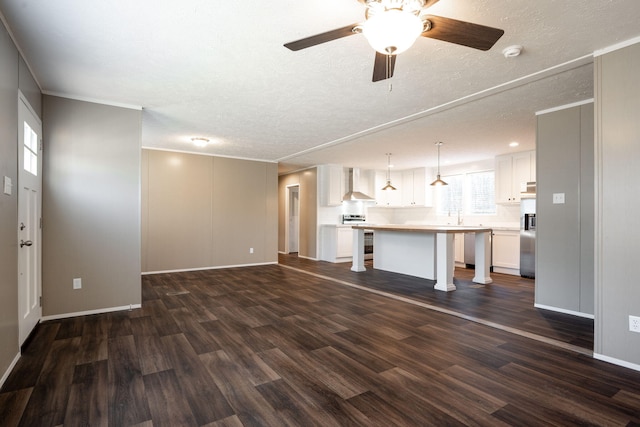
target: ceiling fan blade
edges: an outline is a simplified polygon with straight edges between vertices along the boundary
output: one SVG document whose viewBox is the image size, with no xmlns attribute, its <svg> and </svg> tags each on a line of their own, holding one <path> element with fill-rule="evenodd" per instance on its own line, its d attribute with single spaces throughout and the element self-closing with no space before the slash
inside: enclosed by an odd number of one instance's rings
<svg viewBox="0 0 640 427">
<path fill-rule="evenodd" d="M 392 77 L 393 75 L 396 59 L 396 55 L 387 55 L 376 52 L 374 64 L 373 76 L 372 81 L 375 82 L 387 79 Z"/>
<path fill-rule="evenodd" d="M 353 28 L 359 24 L 353 24 L 351 25 L 315 35 L 302 39 L 284 44 L 285 47 L 293 51 L 296 51 L 310 47 L 358 33 L 353 32 Z"/>
<path fill-rule="evenodd" d="M 422 36 L 436 39 L 469 47 L 485 51 L 490 49 L 504 33 L 504 30 L 495 28 L 453 19 L 431 15 L 425 16 L 431 23 L 431 29 L 422 33 Z"/>
</svg>

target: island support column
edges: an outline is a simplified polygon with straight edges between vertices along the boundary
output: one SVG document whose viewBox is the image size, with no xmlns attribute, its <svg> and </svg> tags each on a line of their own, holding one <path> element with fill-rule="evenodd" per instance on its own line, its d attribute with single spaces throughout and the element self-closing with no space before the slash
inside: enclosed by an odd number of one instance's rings
<svg viewBox="0 0 640 427">
<path fill-rule="evenodd" d="M 436 283 L 433 289 L 444 291 L 452 291 L 457 289 L 453 282 L 455 250 L 454 249 L 454 234 L 450 233 L 444 233 L 440 232 L 436 234 L 436 256 L 437 260 L 436 267 Z"/>
<path fill-rule="evenodd" d="M 357 272 L 361 272 L 366 271 L 364 264 L 364 229 L 353 229 L 353 245 L 352 249 L 353 253 L 352 256 L 352 264 L 351 271 Z"/>
<path fill-rule="evenodd" d="M 490 231 L 488 232 L 479 232 L 475 233 L 475 275 L 472 281 L 476 283 L 485 284 L 493 283 L 490 274 L 491 249 L 490 244 Z"/>
</svg>

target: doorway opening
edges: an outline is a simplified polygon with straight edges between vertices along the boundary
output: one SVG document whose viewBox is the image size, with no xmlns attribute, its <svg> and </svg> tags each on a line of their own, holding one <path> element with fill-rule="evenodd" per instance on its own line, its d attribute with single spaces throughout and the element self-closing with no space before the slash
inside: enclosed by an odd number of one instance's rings
<svg viewBox="0 0 640 427">
<path fill-rule="evenodd" d="M 285 234 L 286 243 L 285 252 L 289 254 L 299 253 L 300 210 L 300 189 L 298 184 L 287 186 L 286 210 L 287 214 L 287 220 Z"/>
</svg>

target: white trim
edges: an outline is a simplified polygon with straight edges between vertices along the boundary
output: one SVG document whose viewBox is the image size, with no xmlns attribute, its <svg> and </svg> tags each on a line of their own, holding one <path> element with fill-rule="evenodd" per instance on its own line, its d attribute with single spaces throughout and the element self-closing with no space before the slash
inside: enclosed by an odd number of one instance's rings
<svg viewBox="0 0 640 427">
<path fill-rule="evenodd" d="M 596 317 L 592 314 L 586 313 L 569 310 L 564 309 L 540 304 L 534 304 L 535 309 L 536 308 L 557 312 L 572 315 L 579 317 L 591 319 L 593 319 Z"/>
<path fill-rule="evenodd" d="M 204 155 L 202 156 L 218 157 L 259 162 L 268 163 L 278 163 L 277 161 L 271 160 L 251 158 L 244 157 L 232 156 L 218 154 L 212 153 L 198 152 L 185 150 L 171 149 L 155 147 L 145 146 L 141 146 L 142 149 L 158 151 L 172 152 L 185 154 Z"/>
<path fill-rule="evenodd" d="M 298 254 L 298 258 L 308 259 L 311 260 L 315 261 L 319 261 L 319 260 L 316 256 L 316 258 L 305 256 Z"/>
<path fill-rule="evenodd" d="M 640 364 L 636 364 L 615 358 L 614 358 L 597 353 L 594 352 L 593 357 L 598 360 L 604 361 L 610 363 L 627 368 L 638 371 L 640 371 Z"/>
<path fill-rule="evenodd" d="M 79 96 L 50 91 L 42 91 L 43 96 L 44 95 L 54 96 L 58 97 L 74 100 L 99 104 L 104 105 L 118 107 L 137 110 L 143 110 L 143 107 L 138 105 L 102 100 L 94 98 Z"/>
<path fill-rule="evenodd" d="M 594 51 L 594 57 L 602 56 L 603 55 L 617 50 L 622 49 L 635 44 L 640 43 L 640 36 L 633 38 L 598 50 Z"/>
<path fill-rule="evenodd" d="M 1 389 L 10 374 L 17 363 L 21 356 L 21 352 L 18 352 L 11 363 L 10 364 L 0 380 L 0 387 Z"/>
<path fill-rule="evenodd" d="M 274 265 L 279 263 L 277 261 L 275 262 L 254 263 L 248 264 L 228 265 L 220 266 L 215 266 L 194 268 L 184 269 L 166 270 L 143 272 L 140 274 L 144 275 L 161 274 L 170 273 L 174 273 L 196 271 L 200 271 L 221 269 L 243 267 L 257 266 L 266 265 Z"/>
<path fill-rule="evenodd" d="M 41 321 L 55 320 L 89 315 L 100 314 L 112 312 L 130 310 L 137 309 L 141 308 L 141 304 L 131 304 L 126 306 L 112 307 L 105 308 L 78 312 L 58 314 L 56 315 L 44 316 Z"/>
<path fill-rule="evenodd" d="M 534 114 L 539 115 L 540 115 L 554 112 L 571 108 L 587 104 L 594 103 L 594 98 L 590 98 L 582 101 L 578 101 L 573 103 L 568 104 L 547 109 L 539 111 Z"/>
<path fill-rule="evenodd" d="M 314 166 L 309 166 L 300 168 L 295 170 L 287 171 L 282 173 L 278 172 L 278 176 L 284 176 L 288 175 L 302 172 L 319 167 L 319 165 L 312 165 Z"/>
</svg>

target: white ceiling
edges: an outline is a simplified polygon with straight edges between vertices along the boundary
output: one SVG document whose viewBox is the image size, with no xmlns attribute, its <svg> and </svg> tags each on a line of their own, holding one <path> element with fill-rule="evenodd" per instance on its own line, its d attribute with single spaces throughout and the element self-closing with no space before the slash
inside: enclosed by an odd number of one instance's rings
<svg viewBox="0 0 640 427">
<path fill-rule="evenodd" d="M 280 162 L 280 172 L 328 162 L 356 167 L 385 169 L 387 152 L 393 153 L 393 162 L 398 169 L 436 165 L 435 141 L 443 141 L 442 159 L 454 164 L 486 159 L 505 152 L 534 149 L 536 111 L 593 98 L 593 52 L 640 36 L 640 0 L 441 0 L 429 9 L 429 13 L 504 29 L 506 34 L 487 52 L 420 37 L 411 49 L 398 56 L 393 79 L 371 83 L 374 52 L 360 34 L 292 53 L 282 44 L 364 20 L 364 6 L 356 0 L 275 0 L 267 2 L 192 0 L 54 0 L 0 0 L 0 11 L 44 93 L 109 103 L 143 107 L 142 146 Z M 501 52 L 507 45 L 524 45 L 522 56 L 506 59 Z M 193 136 L 203 136 L 219 142 L 201 150 L 189 142 Z M 507 147 L 512 140 L 521 143 L 517 149 Z"/>
</svg>

